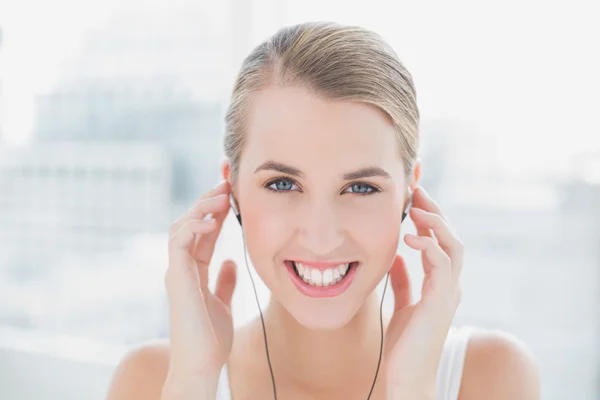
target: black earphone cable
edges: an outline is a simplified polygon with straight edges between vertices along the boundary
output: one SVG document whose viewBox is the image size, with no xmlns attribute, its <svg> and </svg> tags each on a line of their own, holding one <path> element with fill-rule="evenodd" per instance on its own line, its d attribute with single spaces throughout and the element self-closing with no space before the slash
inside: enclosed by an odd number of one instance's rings
<svg viewBox="0 0 600 400">
<path fill-rule="evenodd" d="M 383 346 L 384 335 L 383 330 L 383 304 L 384 300 L 389 277 L 390 273 L 389 274 L 389 270 L 386 275 L 386 278 L 383 290 L 382 299 L 380 305 L 380 345 L 379 358 L 375 375 L 371 389 L 367 398 L 369 400 L 374 390 L 379 371 L 382 358 Z"/>
<path fill-rule="evenodd" d="M 255 286 L 254 280 L 250 270 L 247 256 L 247 252 L 245 244 L 245 237 L 243 228 L 241 229 L 242 233 L 244 252 L 245 261 L 247 269 L 254 291 L 256 302 L 259 310 L 262 326 L 265 346 L 267 359 L 272 381 L 274 397 L 274 400 L 277 400 L 277 395 L 274 375 L 268 349 L 267 336 L 266 329 L 264 321 L 264 317 L 261 309 L 260 304 Z"/>
</svg>

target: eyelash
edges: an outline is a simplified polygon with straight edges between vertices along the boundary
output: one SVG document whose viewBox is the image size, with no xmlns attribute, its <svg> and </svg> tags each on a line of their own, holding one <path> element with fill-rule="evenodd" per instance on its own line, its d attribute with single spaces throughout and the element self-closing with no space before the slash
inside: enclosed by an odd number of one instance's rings
<svg viewBox="0 0 600 400">
<path fill-rule="evenodd" d="M 350 184 L 345 190 L 355 185 L 365 185 L 371 190 L 365 193 L 351 192 L 343 192 L 343 194 L 349 193 L 358 195 L 363 196 L 367 196 L 375 194 L 381 192 L 381 190 L 373 185 L 363 182 L 358 181 Z M 283 181 L 288 181 L 295 185 L 300 186 L 294 180 L 286 177 L 278 177 L 280 178 L 273 179 L 267 182 L 264 186 L 266 189 L 276 193 L 281 193 L 290 192 L 293 190 L 279 190 L 270 188 L 270 186 L 278 182 Z"/>
</svg>

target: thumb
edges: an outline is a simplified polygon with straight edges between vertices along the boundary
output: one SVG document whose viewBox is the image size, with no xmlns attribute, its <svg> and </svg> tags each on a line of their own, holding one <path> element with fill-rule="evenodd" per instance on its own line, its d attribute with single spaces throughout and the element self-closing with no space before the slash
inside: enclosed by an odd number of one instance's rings
<svg viewBox="0 0 600 400">
<path fill-rule="evenodd" d="M 405 262 L 401 256 L 397 254 L 394 259 L 392 266 L 390 270 L 391 284 L 395 300 L 395 305 L 394 310 L 397 311 L 412 303 L 412 295 L 411 291 L 410 278 L 408 274 Z"/>
<path fill-rule="evenodd" d="M 232 297 L 236 284 L 236 270 L 237 268 L 235 262 L 229 259 L 223 262 L 220 271 L 217 281 L 216 287 L 215 294 L 228 308 L 231 308 L 231 303 Z"/>
</svg>

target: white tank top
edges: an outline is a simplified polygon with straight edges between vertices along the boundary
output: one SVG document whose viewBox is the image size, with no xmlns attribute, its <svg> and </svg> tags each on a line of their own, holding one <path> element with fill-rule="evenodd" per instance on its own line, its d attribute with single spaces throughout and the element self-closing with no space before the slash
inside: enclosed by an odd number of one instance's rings
<svg viewBox="0 0 600 400">
<path fill-rule="evenodd" d="M 459 394 L 466 351 L 469 339 L 473 331 L 473 327 L 460 327 L 462 328 L 451 327 L 447 336 L 439 366 L 436 385 L 437 393 L 437 400 L 457 400 Z M 231 400 L 231 395 L 227 370 L 225 365 L 222 370 L 218 386 L 217 396 L 217 400 Z"/>
</svg>

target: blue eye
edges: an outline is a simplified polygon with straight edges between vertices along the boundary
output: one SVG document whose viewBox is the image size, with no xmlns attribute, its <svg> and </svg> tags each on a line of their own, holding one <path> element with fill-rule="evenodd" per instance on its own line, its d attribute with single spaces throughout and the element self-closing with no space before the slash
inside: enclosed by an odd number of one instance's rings
<svg viewBox="0 0 600 400">
<path fill-rule="evenodd" d="M 296 191 L 300 190 L 299 186 L 292 180 L 288 178 L 279 178 L 272 180 L 265 184 L 265 188 L 278 193 Z M 380 190 L 372 185 L 365 183 L 357 182 L 350 185 L 343 193 L 349 193 L 361 195 L 371 195 L 380 192 Z"/>
<path fill-rule="evenodd" d="M 275 180 L 268 183 L 267 186 L 268 189 L 278 192 L 289 191 L 293 190 L 294 185 L 297 189 L 298 188 L 292 180 L 285 178 L 282 178 Z"/>
<path fill-rule="evenodd" d="M 360 183 L 355 183 L 349 186 L 348 189 L 352 189 L 350 193 L 353 193 L 361 195 L 367 195 L 379 192 L 379 189 L 378 189 L 371 185 L 364 183 L 362 183 L 358 182 Z"/>
</svg>

